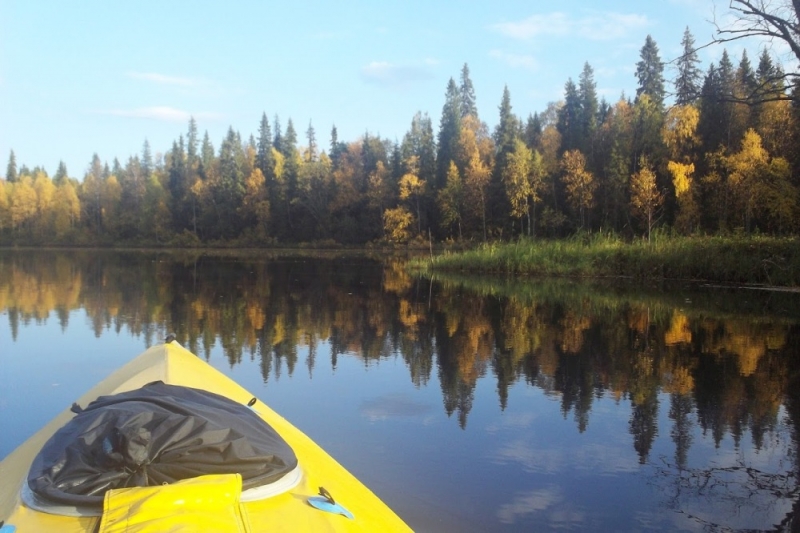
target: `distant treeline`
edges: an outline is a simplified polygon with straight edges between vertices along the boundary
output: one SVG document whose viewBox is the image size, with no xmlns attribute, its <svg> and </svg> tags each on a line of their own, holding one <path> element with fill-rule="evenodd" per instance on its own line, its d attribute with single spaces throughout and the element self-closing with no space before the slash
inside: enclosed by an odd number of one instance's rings
<svg viewBox="0 0 800 533">
<path fill-rule="evenodd" d="M 418 112 L 400 143 L 368 134 L 352 142 L 340 142 L 334 125 L 327 151 L 318 146 L 315 128 L 309 123 L 302 146 L 291 118 L 283 129 L 277 116 L 262 115 L 257 135 L 245 139 L 231 127 L 216 150 L 207 133 L 201 137 L 195 119 L 163 155 L 154 157 L 146 140 L 141 155 L 107 165 L 96 153 L 81 181 L 70 176 L 62 162 L 52 179 L 42 168 L 18 167 L 12 150 L 4 179 L 0 183 L 0 243 L 85 245 L 154 244 L 189 246 L 206 244 L 267 245 L 304 242 L 354 244 L 423 240 L 488 240 L 532 236 L 560 237 L 579 231 L 610 231 L 627 237 L 648 236 L 656 226 L 683 234 L 741 232 L 796 234 L 800 228 L 800 114 L 797 91 L 786 86 L 787 76 L 764 49 L 754 68 L 745 50 L 736 67 L 726 51 L 703 72 L 688 27 L 682 38 L 683 54 L 673 62 L 675 75 L 668 93 L 658 46 L 648 35 L 636 66 L 636 95 L 610 103 L 598 97 L 592 67 L 586 62 L 577 81 L 567 80 L 563 100 L 525 118 L 514 115 L 507 87 L 500 102 L 498 123 L 492 132 L 479 116 L 468 64 L 448 83 L 437 134 L 428 114 Z"/>
</svg>

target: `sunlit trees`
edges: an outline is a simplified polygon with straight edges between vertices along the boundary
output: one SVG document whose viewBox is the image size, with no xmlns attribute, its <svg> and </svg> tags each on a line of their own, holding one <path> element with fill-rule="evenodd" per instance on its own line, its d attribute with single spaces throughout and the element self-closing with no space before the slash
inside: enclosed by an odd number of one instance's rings
<svg viewBox="0 0 800 533">
<path fill-rule="evenodd" d="M 54 196 L 53 211 L 53 219 L 55 234 L 57 238 L 62 238 L 74 230 L 80 218 L 81 209 L 79 199 L 74 185 L 68 180 L 64 180 L 57 188 Z"/>
<path fill-rule="evenodd" d="M 407 242 L 411 237 L 411 228 L 413 224 L 413 215 L 403 206 L 385 210 L 383 217 L 384 229 L 387 239 L 393 242 L 400 243 Z"/>
<path fill-rule="evenodd" d="M 661 206 L 664 200 L 664 196 L 658 189 L 656 182 L 656 176 L 646 157 L 641 157 L 639 164 L 639 171 L 634 173 L 631 177 L 630 191 L 631 197 L 631 206 L 633 214 L 642 221 L 645 226 L 648 241 L 650 240 L 653 227 L 657 218 L 657 211 Z"/>
<path fill-rule="evenodd" d="M 265 184 L 265 178 L 260 168 L 255 167 L 245 181 L 245 192 L 242 204 L 242 213 L 245 225 L 254 229 L 256 238 L 263 241 L 269 236 L 270 206 L 268 194 Z"/>
<path fill-rule="evenodd" d="M 464 186 L 462 178 L 458 169 L 452 160 L 448 170 L 446 186 L 439 191 L 437 198 L 438 205 L 441 215 L 442 224 L 447 230 L 455 225 L 458 229 L 458 237 L 462 238 L 462 219 L 464 208 Z"/>
<path fill-rule="evenodd" d="M 771 158 L 761 143 L 761 137 L 752 128 L 745 133 L 740 150 L 726 158 L 729 172 L 728 181 L 733 197 L 736 212 L 740 214 L 740 221 L 745 231 L 750 233 L 754 219 L 760 220 L 773 230 L 784 231 L 790 225 L 797 208 L 797 190 L 789 181 L 790 173 L 788 163 L 782 158 Z"/>
<path fill-rule="evenodd" d="M 571 207 L 579 216 L 579 227 L 584 229 L 587 211 L 594 205 L 594 195 L 596 184 L 593 174 L 586 169 L 586 162 L 582 153 L 578 150 L 571 150 L 564 153 L 561 160 L 561 165 L 563 172 L 563 180 L 566 188 L 567 200 Z"/>
<path fill-rule="evenodd" d="M 662 133 L 663 141 L 669 153 L 669 160 L 667 164 L 667 169 L 672 178 L 672 183 L 677 204 L 677 212 L 675 218 L 675 227 L 683 233 L 691 233 L 698 229 L 699 223 L 699 216 L 698 191 L 693 176 L 695 169 L 694 161 L 696 152 L 699 146 L 699 139 L 697 135 L 697 128 L 699 120 L 699 111 L 692 105 L 675 105 L 667 113 Z"/>
<path fill-rule="evenodd" d="M 612 231 L 630 237 L 636 228 L 649 235 L 653 225 L 647 207 L 660 195 L 657 211 L 664 223 L 683 233 L 741 230 L 780 233 L 797 232 L 800 113 L 789 99 L 793 79 L 764 48 L 755 70 L 744 50 L 736 67 L 724 49 L 717 64 L 710 65 L 702 80 L 693 36 L 686 27 L 681 42 L 682 54 L 675 60 L 674 105 L 666 99 L 664 67 L 654 40 L 648 35 L 636 66 L 637 91 L 634 100 L 623 95 L 614 105 L 599 101 L 592 67 L 586 62 L 578 79 L 565 83 L 563 99 L 521 121 L 512 110 L 509 88 L 505 86 L 493 128 L 478 119 L 475 88 L 465 63 L 457 80 L 449 79 L 437 132 L 427 114 L 416 113 L 400 143 L 367 133 L 353 142 L 342 142 L 334 125 L 328 154 L 319 148 L 311 120 L 306 134 L 307 146 L 299 147 L 291 119 L 283 131 L 277 116 L 271 122 L 263 112 L 255 136 L 244 139 L 231 126 L 216 151 L 206 131 L 201 142 L 194 118 L 163 155 L 145 142 L 123 165 L 115 158 L 111 167 L 95 153 L 82 178 L 70 178 L 62 161 L 51 181 L 42 167 L 18 167 L 14 151 L 10 151 L 0 206 L 0 243 L 51 242 L 90 244 L 168 242 L 172 245 L 235 240 L 260 244 L 310 242 L 331 239 L 354 245 L 389 238 L 402 241 L 430 231 L 432 239 L 506 239 L 518 234 L 562 236 L 575 229 Z M 754 6 L 792 21 L 796 10 L 781 2 L 732 2 Z M 27 214 L 28 187 L 35 195 L 35 215 Z M 163 226 L 161 201 L 167 201 L 169 224 Z M 636 197 L 645 198 L 641 213 L 634 206 Z M 646 185 L 654 175 L 656 196 Z M 639 166 L 643 156 L 649 163 L 647 170 Z"/>
<path fill-rule="evenodd" d="M 422 234 L 420 218 L 420 208 L 421 200 L 425 192 L 425 182 L 419 178 L 416 172 L 418 168 L 418 159 L 414 158 L 408 163 L 409 171 L 401 177 L 399 184 L 399 198 L 404 201 L 408 201 L 416 210 L 417 228 L 417 233 Z"/>
<path fill-rule="evenodd" d="M 516 139 L 514 149 L 509 155 L 507 165 L 503 176 L 506 190 L 511 207 L 511 216 L 522 220 L 527 218 L 527 234 L 532 237 L 534 230 L 533 213 L 535 206 L 540 200 L 540 191 L 543 173 L 541 158 L 538 152 L 530 150 L 521 139 Z"/>
</svg>

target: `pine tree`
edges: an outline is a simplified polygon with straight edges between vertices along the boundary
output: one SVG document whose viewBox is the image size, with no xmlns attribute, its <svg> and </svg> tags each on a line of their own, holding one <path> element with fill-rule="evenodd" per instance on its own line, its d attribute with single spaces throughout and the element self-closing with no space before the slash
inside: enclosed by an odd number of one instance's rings
<svg viewBox="0 0 800 533">
<path fill-rule="evenodd" d="M 681 43 L 684 51 L 677 61 L 677 69 L 678 73 L 674 82 L 675 90 L 676 105 L 686 105 L 695 101 L 699 96 L 702 78 L 701 72 L 697 65 L 700 63 L 695 46 L 694 48 L 695 41 L 687 25 Z"/>
<path fill-rule="evenodd" d="M 10 183 L 14 183 L 18 180 L 18 176 L 16 159 L 15 154 L 13 150 L 11 150 L 10 153 L 5 176 L 6 181 Z"/>
<path fill-rule="evenodd" d="M 476 103 L 476 98 L 473 84 L 470 78 L 468 65 L 465 63 L 462 69 L 459 90 L 461 102 L 461 118 L 471 115 L 477 118 L 478 114 Z"/>
<path fill-rule="evenodd" d="M 636 93 L 638 97 L 644 94 L 649 95 L 651 99 L 657 106 L 662 107 L 665 94 L 664 80 L 663 75 L 664 65 L 659 56 L 658 48 L 655 42 L 651 36 L 647 35 L 645 42 L 640 52 L 640 60 L 637 64 L 636 76 L 639 83 Z"/>
</svg>

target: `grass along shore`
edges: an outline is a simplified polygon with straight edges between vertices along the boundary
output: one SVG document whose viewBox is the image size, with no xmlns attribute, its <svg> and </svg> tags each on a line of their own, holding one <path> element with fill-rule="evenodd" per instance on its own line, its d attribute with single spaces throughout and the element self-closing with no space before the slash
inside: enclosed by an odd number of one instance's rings
<svg viewBox="0 0 800 533">
<path fill-rule="evenodd" d="M 680 237 L 656 235 L 651 242 L 640 240 L 628 242 L 613 236 L 599 234 L 578 236 L 565 240 L 522 240 L 512 243 L 490 243 L 462 252 L 445 252 L 431 258 L 419 258 L 412 261 L 410 267 L 424 271 L 454 271 L 525 276 L 590 277 L 628 277 L 640 279 L 669 279 L 700 280 L 709 282 L 794 287 L 800 286 L 800 241 L 796 238 L 722 236 L 706 237 Z"/>
</svg>

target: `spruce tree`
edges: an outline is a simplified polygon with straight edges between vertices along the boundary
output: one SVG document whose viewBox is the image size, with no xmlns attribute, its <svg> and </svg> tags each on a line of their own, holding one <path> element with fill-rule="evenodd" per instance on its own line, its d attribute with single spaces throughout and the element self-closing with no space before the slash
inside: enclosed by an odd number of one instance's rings
<svg viewBox="0 0 800 533">
<path fill-rule="evenodd" d="M 338 167 L 339 160 L 342 154 L 347 150 L 347 146 L 345 142 L 340 142 L 338 138 L 338 131 L 335 125 L 333 125 L 331 131 L 331 136 L 329 157 L 331 161 L 334 168 Z"/>
<path fill-rule="evenodd" d="M 564 105 L 558 110 L 556 127 L 561 136 L 561 151 L 565 151 L 580 148 L 581 128 L 581 104 L 578 90 L 572 78 L 570 77 L 565 85 Z"/>
<path fill-rule="evenodd" d="M 534 114 L 529 116 L 526 123 L 525 132 L 524 136 L 526 145 L 532 150 L 540 150 L 542 131 L 543 130 L 540 118 L 538 112 L 534 112 Z"/>
<path fill-rule="evenodd" d="M 644 94 L 649 95 L 651 100 L 660 108 L 662 108 L 665 95 L 664 79 L 663 76 L 664 65 L 659 56 L 658 48 L 655 42 L 651 36 L 647 35 L 645 42 L 640 52 L 640 60 L 637 64 L 636 76 L 639 83 L 636 93 L 638 97 Z"/>
<path fill-rule="evenodd" d="M 709 68 L 704 80 L 700 95 L 700 115 L 697 130 L 703 144 L 703 152 L 710 153 L 716 151 L 723 142 L 724 123 L 726 119 L 718 68 L 712 63 Z"/>
<path fill-rule="evenodd" d="M 57 185 L 61 185 L 68 180 L 68 175 L 66 166 L 62 159 L 60 161 L 53 179 L 53 183 Z M 115 162 L 117 161 L 115 157 Z M 119 176 L 119 174 L 116 175 Z"/>
<path fill-rule="evenodd" d="M 257 141 L 256 156 L 256 165 L 261 171 L 268 183 L 273 172 L 274 164 L 272 150 L 272 131 L 266 113 L 262 113 L 259 129 L 259 136 Z"/>
<path fill-rule="evenodd" d="M 306 132 L 307 143 L 307 151 L 306 162 L 312 162 L 316 161 L 317 157 L 317 150 L 318 150 L 315 131 L 312 123 L 310 120 L 308 128 Z"/>
<path fill-rule="evenodd" d="M 471 115 L 477 118 L 478 114 L 476 103 L 476 98 L 473 84 L 470 78 L 468 65 L 465 63 L 462 69 L 459 90 L 461 102 L 461 118 Z"/>
<path fill-rule="evenodd" d="M 273 125 L 273 132 L 274 130 L 273 139 L 273 145 L 278 152 L 284 153 L 283 136 L 278 115 L 276 114 L 274 118 Z"/>
<path fill-rule="evenodd" d="M 16 182 L 18 180 L 18 176 L 16 158 L 13 149 L 10 152 L 9 158 L 7 166 L 5 178 L 7 182 L 12 183 Z"/>
<path fill-rule="evenodd" d="M 676 105 L 686 105 L 691 103 L 696 100 L 699 96 L 702 79 L 702 75 L 698 65 L 700 62 L 694 45 L 695 41 L 687 25 L 681 43 L 683 50 L 682 54 L 677 61 L 677 69 L 678 73 L 674 82 L 675 90 Z"/>
<path fill-rule="evenodd" d="M 505 86 L 499 109 L 499 121 L 494 133 L 494 137 L 496 149 L 496 159 L 490 182 L 488 194 L 489 200 L 488 206 L 489 218 L 495 227 L 499 227 L 507 221 L 511 207 L 504 189 L 503 179 L 509 162 L 509 158 L 515 148 L 515 142 L 519 136 L 520 129 L 518 120 L 512 111 L 512 106 L 510 100 L 510 93 L 507 86 Z"/>
<path fill-rule="evenodd" d="M 597 126 L 598 102 L 595 82 L 592 68 L 587 61 L 579 78 L 578 94 L 580 101 L 580 107 L 579 126 L 580 130 L 579 143 L 579 147 L 590 161 L 590 166 L 593 158 L 593 150 L 592 148 L 593 140 Z"/>
<path fill-rule="evenodd" d="M 438 136 L 438 148 L 436 168 L 436 189 L 442 188 L 445 184 L 450 161 L 454 160 L 461 127 L 461 108 L 460 91 L 454 80 L 450 78 L 447 87 Z"/>
<path fill-rule="evenodd" d="M 190 170 L 193 169 L 197 161 L 198 151 L 198 142 L 199 144 L 197 125 L 194 118 L 190 117 L 188 128 L 186 145 L 187 163 L 189 166 Z"/>
<path fill-rule="evenodd" d="M 148 179 L 154 170 L 153 160 L 151 150 L 149 143 L 147 139 L 145 139 L 142 150 L 141 165 L 142 171 L 147 179 Z"/>
<path fill-rule="evenodd" d="M 743 50 L 740 62 L 736 74 L 736 80 L 740 95 L 741 98 L 747 99 L 751 99 L 756 92 L 758 83 L 745 49 Z"/>
<path fill-rule="evenodd" d="M 208 177 L 212 169 L 215 157 L 214 148 L 206 129 L 201 146 L 201 162 L 203 169 L 204 177 Z"/>
</svg>

